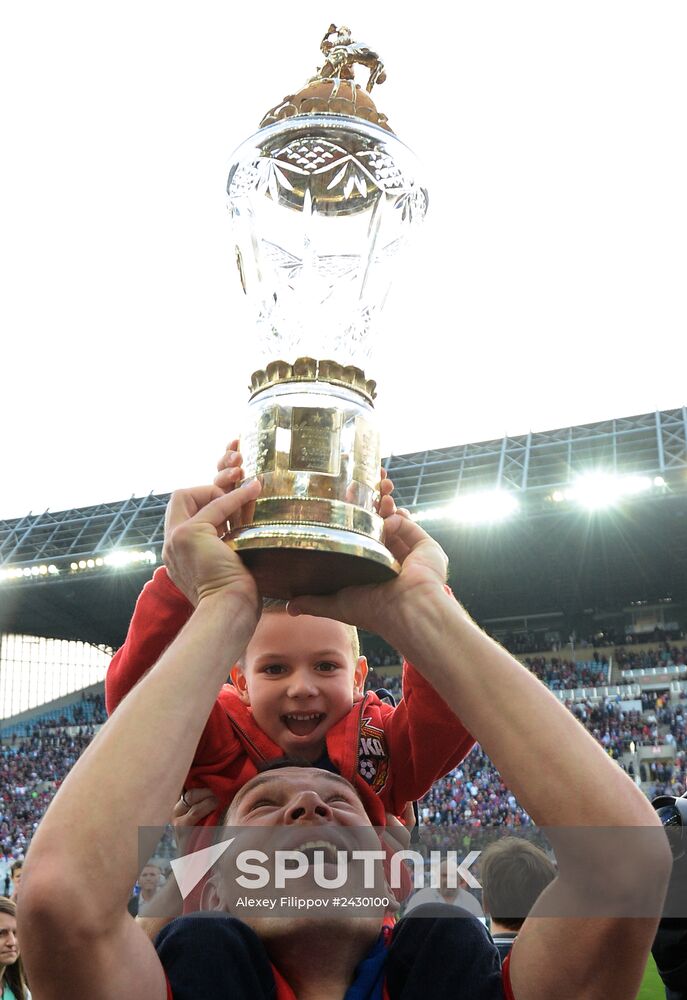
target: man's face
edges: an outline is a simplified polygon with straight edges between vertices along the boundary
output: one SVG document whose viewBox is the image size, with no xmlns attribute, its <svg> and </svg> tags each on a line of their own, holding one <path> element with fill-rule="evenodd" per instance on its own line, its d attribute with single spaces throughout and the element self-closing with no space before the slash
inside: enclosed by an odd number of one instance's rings
<svg viewBox="0 0 687 1000">
<path fill-rule="evenodd" d="M 448 862 L 445 860 L 441 862 L 440 869 L 441 892 L 446 898 L 454 896 L 458 893 L 458 885 L 460 885 L 460 880 L 456 875 L 456 867 L 454 863 L 451 873 L 451 886 L 449 889 L 449 875 L 450 867 Z"/>
<path fill-rule="evenodd" d="M 290 617 L 285 613 L 269 613 L 263 615 L 245 653 L 244 666 L 233 668 L 232 678 L 242 700 L 251 705 L 256 723 L 287 754 L 314 761 L 322 754 L 327 731 L 349 712 L 354 702 L 362 697 L 367 666 L 364 658 L 354 661 L 350 629 L 341 623 L 309 616 Z"/>
<path fill-rule="evenodd" d="M 22 873 L 22 867 L 18 867 L 14 872 L 11 877 L 14 890 L 16 892 L 20 885 Z"/>
<path fill-rule="evenodd" d="M 324 850 L 323 861 L 325 866 L 337 864 L 337 852 L 344 852 L 349 858 L 355 850 L 380 850 L 379 838 L 356 791 L 349 782 L 335 774 L 315 768 L 301 767 L 284 767 L 258 775 L 244 786 L 235 797 L 226 817 L 226 826 L 238 829 L 233 850 L 237 852 L 246 847 L 265 851 L 269 858 L 276 851 L 299 851 L 312 855 L 310 865 L 314 864 L 316 850 Z M 225 857 L 233 865 L 231 850 Z"/>
<path fill-rule="evenodd" d="M 275 892 L 278 900 L 284 893 L 313 894 L 320 897 L 335 890 L 318 887 L 313 877 L 319 851 L 327 878 L 331 878 L 341 860 L 340 851 L 348 858 L 346 889 L 336 893 L 351 891 L 353 895 L 363 895 L 362 864 L 351 861 L 353 851 L 380 851 L 380 841 L 354 788 L 338 775 L 315 768 L 301 767 L 283 767 L 256 776 L 237 793 L 226 817 L 226 824 L 235 836 L 231 848 L 225 852 L 216 867 L 205 904 L 208 908 L 234 912 L 265 936 L 273 920 L 277 934 L 290 933 L 291 923 L 277 912 L 260 910 L 253 914 L 236 909 L 236 899 L 247 891 L 236 887 L 236 857 L 242 850 L 265 851 L 267 870 L 272 872 L 269 883 L 263 890 L 266 897 L 275 897 L 274 869 L 275 851 L 297 851 L 310 858 L 308 870 L 301 872 L 288 889 Z M 387 892 L 382 866 L 377 862 L 375 892 L 383 896 Z M 379 927 L 380 912 L 367 916 L 371 926 Z M 332 916 L 341 916 L 335 909 Z"/>
<path fill-rule="evenodd" d="M 150 892 L 152 890 L 156 890 L 159 884 L 160 869 L 155 866 L 150 865 L 144 867 L 139 876 L 139 884 L 141 889 L 146 892 Z"/>
<path fill-rule="evenodd" d="M 303 767 L 283 767 L 258 775 L 245 784 L 235 797 L 227 815 L 226 823 L 230 826 L 256 826 L 271 827 L 333 825 L 360 827 L 371 827 L 370 820 L 358 795 L 352 785 L 338 775 L 315 768 Z"/>
<path fill-rule="evenodd" d="M 312 882 L 312 868 L 315 850 L 325 851 L 325 867 L 329 873 L 329 847 L 344 851 L 381 849 L 379 839 L 354 788 L 338 775 L 315 768 L 301 767 L 285 767 L 257 775 L 237 793 L 227 814 L 226 823 L 237 835 L 231 848 L 223 854 L 204 893 L 203 908 L 234 913 L 255 930 L 269 949 L 280 941 L 288 948 L 294 935 L 312 934 L 321 941 L 324 928 L 322 910 L 313 915 L 299 911 L 297 919 L 292 915 L 279 915 L 265 909 L 236 909 L 236 896 L 245 895 L 246 889 L 238 890 L 234 882 L 236 853 L 246 846 L 252 850 L 296 850 L 308 855 L 313 852 L 310 871 L 293 883 L 293 888 L 276 891 L 277 898 L 284 893 L 313 894 L 320 897 L 328 893 L 345 894 L 347 890 L 316 888 Z M 338 940 L 360 940 L 366 949 L 377 938 L 383 913 L 372 908 L 370 914 L 349 915 L 338 910 L 326 911 L 334 920 L 329 922 Z M 378 864 L 378 885 L 373 892 L 384 896 L 387 892 L 382 866 Z M 362 895 L 360 866 L 356 866 L 357 875 L 352 875 L 354 895 Z M 270 887 L 263 890 L 266 896 L 276 894 Z"/>
</svg>

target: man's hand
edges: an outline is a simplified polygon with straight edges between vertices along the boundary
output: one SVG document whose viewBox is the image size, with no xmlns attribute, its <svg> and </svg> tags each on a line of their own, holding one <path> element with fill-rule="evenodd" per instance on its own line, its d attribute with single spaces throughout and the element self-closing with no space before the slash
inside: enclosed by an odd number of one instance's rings
<svg viewBox="0 0 687 1000">
<path fill-rule="evenodd" d="M 247 483 L 240 489 L 226 493 L 217 485 L 198 487 L 173 493 L 168 504 L 165 521 L 165 541 L 162 555 L 171 579 L 193 605 L 197 606 L 203 598 L 224 591 L 243 596 L 258 617 L 259 596 L 255 582 L 231 547 L 222 540 L 226 533 L 228 519 L 243 506 L 254 502 L 260 491 L 260 483 L 254 480 Z"/>
<path fill-rule="evenodd" d="M 287 609 L 290 615 L 306 614 L 321 617 L 329 617 L 346 623 L 356 625 L 381 635 L 403 652 L 405 628 L 412 628 L 413 608 L 421 598 L 432 600 L 442 597 L 447 577 L 448 559 L 440 546 L 416 523 L 410 519 L 407 511 L 400 509 L 385 520 L 385 543 L 402 568 L 398 577 L 386 583 L 345 588 L 332 596 L 307 596 L 295 598 L 289 602 Z"/>
</svg>

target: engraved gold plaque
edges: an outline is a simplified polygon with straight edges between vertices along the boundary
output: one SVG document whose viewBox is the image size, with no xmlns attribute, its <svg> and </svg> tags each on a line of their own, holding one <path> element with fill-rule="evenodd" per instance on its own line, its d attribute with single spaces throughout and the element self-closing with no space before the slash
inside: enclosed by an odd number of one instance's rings
<svg viewBox="0 0 687 1000">
<path fill-rule="evenodd" d="M 293 407 L 291 415 L 291 443 L 289 461 L 289 468 L 294 471 L 303 471 L 338 476 L 340 469 L 340 438 L 341 414 L 334 408 L 308 407 Z"/>
</svg>

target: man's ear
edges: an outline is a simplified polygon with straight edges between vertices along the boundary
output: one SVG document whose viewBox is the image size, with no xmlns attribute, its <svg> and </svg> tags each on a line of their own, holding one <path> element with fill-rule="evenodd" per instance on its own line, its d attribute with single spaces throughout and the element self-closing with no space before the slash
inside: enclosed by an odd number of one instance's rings
<svg viewBox="0 0 687 1000">
<path fill-rule="evenodd" d="M 217 873 L 205 882 L 201 892 L 200 903 L 200 911 L 226 911 L 223 900 L 216 883 L 218 878 Z"/>
<path fill-rule="evenodd" d="M 364 691 L 364 686 L 368 671 L 368 666 L 366 657 L 360 656 L 357 661 L 354 673 L 354 696 L 362 698 Z"/>
<path fill-rule="evenodd" d="M 240 698 L 245 704 L 250 705 L 250 701 L 245 674 L 243 669 L 239 664 L 235 664 L 230 671 L 232 682 Z"/>
</svg>

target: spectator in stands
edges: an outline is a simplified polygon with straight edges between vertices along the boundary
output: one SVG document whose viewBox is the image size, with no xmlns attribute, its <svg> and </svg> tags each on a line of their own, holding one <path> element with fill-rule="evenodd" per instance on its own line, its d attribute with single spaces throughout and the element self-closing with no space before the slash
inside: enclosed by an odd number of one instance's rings
<svg viewBox="0 0 687 1000">
<path fill-rule="evenodd" d="M 23 865 L 23 861 L 15 861 L 12 865 L 10 871 L 12 884 L 11 899 L 16 903 L 18 899 L 22 875 Z"/>
<path fill-rule="evenodd" d="M 479 902 L 468 890 L 466 881 L 458 875 L 456 864 L 444 859 L 439 866 L 440 887 L 436 888 L 429 887 L 417 890 L 410 899 L 405 908 L 405 915 L 420 905 L 431 903 L 442 903 L 461 908 L 479 918 L 483 918 L 484 914 Z"/>
<path fill-rule="evenodd" d="M 248 997 L 274 996 L 275 978 L 266 955 L 273 961 L 284 994 L 342 998 L 362 961 L 388 984 L 390 997 L 423 995 L 482 998 L 512 995 L 511 979 L 519 1000 L 559 1000 L 563 968 L 567 995 L 596 1000 L 634 995 L 639 985 L 657 919 L 575 919 L 573 927 L 558 920 L 527 921 L 501 977 L 495 952 L 475 919 L 402 922 L 387 953 L 378 937 L 380 920 L 256 920 L 259 938 L 246 925 L 222 915 L 213 919 L 180 918 L 158 944 L 168 977 L 141 929 L 123 911 L 137 863 L 137 837 L 123 834 L 134 806 L 140 826 L 160 825 L 168 818 L 227 669 L 244 651 L 260 615 L 256 584 L 233 551 L 221 541 L 219 527 L 259 495 L 255 483 L 190 512 L 181 555 L 197 596 L 197 607 L 183 631 L 105 725 L 53 801 L 34 838 L 26 864 L 20 920 L 28 971 L 42 1000 L 78 1000 L 103 995 L 163 1000 L 171 996 L 213 997 L 194 976 L 214 979 L 215 996 L 241 995 L 236 966 L 247 957 Z M 417 524 L 397 514 L 386 521 L 386 542 L 403 569 L 389 584 L 345 589 L 331 598 L 296 598 L 290 611 L 338 618 L 377 631 L 414 661 L 454 713 L 459 710 L 538 824 L 638 827 L 658 835 L 652 849 L 638 858 L 604 852 L 603 898 L 624 905 L 653 888 L 659 906 L 670 871 L 670 852 L 659 821 L 648 802 L 550 693 L 534 677 L 482 633 L 444 589 L 446 558 L 441 550 Z M 369 825 L 356 789 L 334 773 L 312 768 L 295 768 L 251 779 L 235 797 L 228 818 L 233 825 L 287 826 L 308 838 L 326 822 L 348 827 Z M 571 876 L 559 857 L 560 874 L 549 894 L 583 904 L 591 887 Z M 206 901 L 224 914 L 226 889 L 219 875 Z M 60 929 L 60 949 L 45 944 Z M 91 877 L 86 887 L 80 875 L 86 863 Z M 556 957 L 549 965 L 540 961 L 542 952 Z M 400 954 L 409 938 L 411 953 Z"/>
<path fill-rule="evenodd" d="M 28 990 L 18 943 L 17 934 L 16 904 L 11 900 L 0 896 L 0 997 L 4 1000 L 31 1000 L 31 996 Z"/>
<path fill-rule="evenodd" d="M 139 892 L 131 896 L 127 905 L 128 912 L 135 917 L 138 915 L 142 907 L 153 899 L 161 885 L 162 877 L 162 866 L 153 859 L 144 866 L 139 875 L 138 882 Z"/>
<path fill-rule="evenodd" d="M 544 852 L 535 845 L 525 840 L 513 837 L 506 837 L 489 845 L 482 853 L 479 860 L 479 869 L 484 909 L 490 919 L 490 930 L 502 961 L 511 950 L 513 942 L 524 923 L 526 917 L 543 891 L 556 878 L 556 868 Z"/>
</svg>

